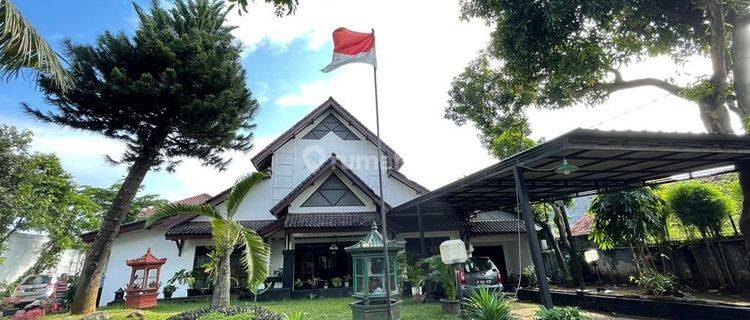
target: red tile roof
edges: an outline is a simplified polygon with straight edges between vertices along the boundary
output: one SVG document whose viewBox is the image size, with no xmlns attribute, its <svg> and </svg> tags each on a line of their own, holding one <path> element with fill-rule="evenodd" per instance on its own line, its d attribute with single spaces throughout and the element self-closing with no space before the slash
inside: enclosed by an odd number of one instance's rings
<svg viewBox="0 0 750 320">
<path fill-rule="evenodd" d="M 175 203 L 183 204 L 188 205 L 195 205 L 202 204 L 212 197 L 211 195 L 204 193 L 176 201 Z M 156 208 L 153 207 L 143 210 L 137 214 L 137 219 L 144 219 L 156 213 Z"/>
<path fill-rule="evenodd" d="M 571 232 L 573 236 L 579 236 L 586 235 L 590 234 L 593 227 L 594 221 L 594 216 L 588 213 L 583 215 L 583 217 L 577 222 L 571 226 Z"/>
</svg>

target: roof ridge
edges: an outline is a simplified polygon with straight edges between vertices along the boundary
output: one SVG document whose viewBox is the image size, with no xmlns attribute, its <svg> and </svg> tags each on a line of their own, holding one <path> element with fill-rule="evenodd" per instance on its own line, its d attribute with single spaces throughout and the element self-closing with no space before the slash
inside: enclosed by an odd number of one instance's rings
<svg viewBox="0 0 750 320">
<path fill-rule="evenodd" d="M 325 112 L 329 109 L 333 109 L 353 127 L 366 137 L 367 140 L 374 141 L 378 140 L 377 135 L 368 128 L 336 101 L 333 97 L 329 97 L 328 99 L 305 116 L 288 129 L 263 149 L 250 159 L 253 164 L 260 172 L 269 164 L 268 158 L 273 155 L 273 152 L 305 128 Z M 380 139 L 383 151 L 388 156 L 393 159 L 394 168 L 399 169 L 403 164 L 403 160 L 393 149 Z"/>
</svg>

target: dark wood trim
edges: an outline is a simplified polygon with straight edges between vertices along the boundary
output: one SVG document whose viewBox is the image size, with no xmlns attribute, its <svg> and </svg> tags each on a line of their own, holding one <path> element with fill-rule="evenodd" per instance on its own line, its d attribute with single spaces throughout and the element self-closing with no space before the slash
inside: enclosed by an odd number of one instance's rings
<svg viewBox="0 0 750 320">
<path fill-rule="evenodd" d="M 335 100 L 331 97 L 326 101 L 294 125 L 251 159 L 251 161 L 257 170 L 261 171 L 270 166 L 273 153 L 285 143 L 299 134 L 299 132 L 314 122 L 314 120 L 329 110 L 333 109 L 337 114 L 344 118 L 344 120 L 362 134 L 368 141 L 378 141 L 377 136 L 345 109 Z M 403 165 L 403 159 L 388 145 L 381 141 L 382 150 L 387 156 L 392 166 L 397 169 Z"/>
<path fill-rule="evenodd" d="M 184 244 L 185 239 L 176 239 L 172 241 L 174 241 L 178 250 L 178 257 L 180 257 L 182 256 L 182 252 Z"/>
</svg>

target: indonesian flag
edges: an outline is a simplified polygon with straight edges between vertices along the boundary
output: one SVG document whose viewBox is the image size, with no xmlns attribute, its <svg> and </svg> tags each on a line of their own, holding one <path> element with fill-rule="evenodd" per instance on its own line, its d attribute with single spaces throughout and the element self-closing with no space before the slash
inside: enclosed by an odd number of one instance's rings
<svg viewBox="0 0 750 320">
<path fill-rule="evenodd" d="M 354 32 L 342 27 L 337 29 L 333 32 L 334 50 L 332 62 L 320 71 L 327 73 L 343 65 L 350 63 L 367 63 L 376 66 L 375 43 L 374 33 L 368 33 Z"/>
</svg>

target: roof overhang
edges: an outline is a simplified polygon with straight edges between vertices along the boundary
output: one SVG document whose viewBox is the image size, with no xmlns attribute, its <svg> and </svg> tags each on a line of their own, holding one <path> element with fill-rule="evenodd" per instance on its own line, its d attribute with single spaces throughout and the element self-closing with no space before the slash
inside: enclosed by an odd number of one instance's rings
<svg viewBox="0 0 750 320">
<path fill-rule="evenodd" d="M 518 166 L 523 172 L 530 201 L 535 202 L 558 200 L 617 190 L 628 189 L 732 171 L 736 165 L 750 162 L 750 137 L 718 134 L 699 134 L 648 132 L 623 132 L 576 129 L 561 136 L 533 147 L 459 180 L 407 202 L 391 210 L 390 215 L 414 215 L 418 205 L 423 212 L 456 212 L 469 215 L 481 211 L 513 208 L 516 203 L 516 193 L 513 172 Z M 563 159 L 579 167 L 578 171 L 567 175 L 555 173 L 553 169 L 561 163 Z"/>
</svg>

